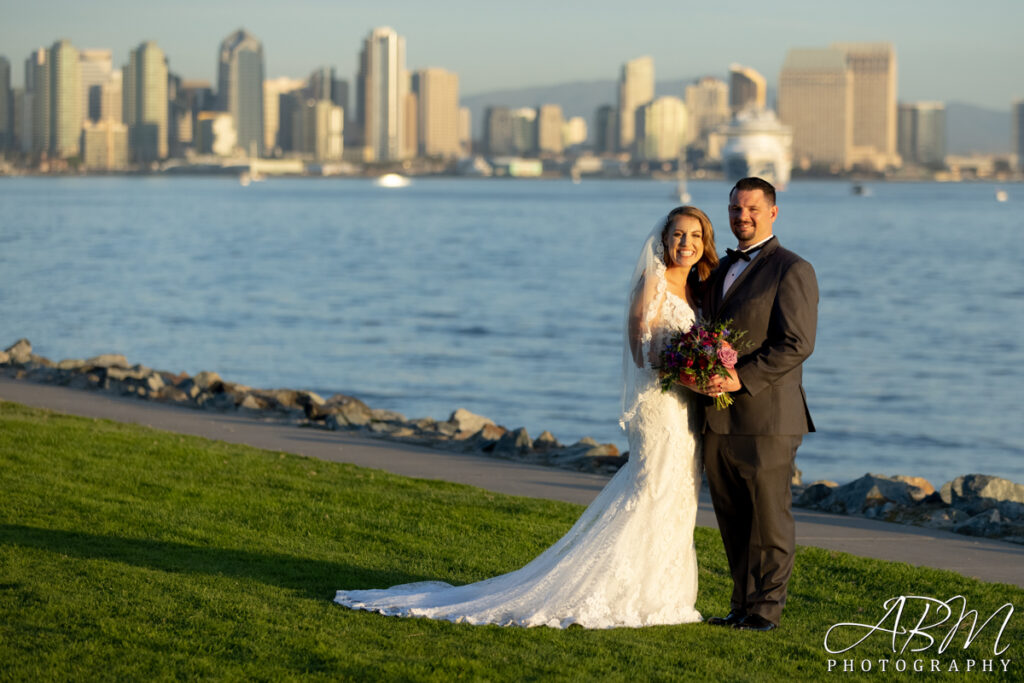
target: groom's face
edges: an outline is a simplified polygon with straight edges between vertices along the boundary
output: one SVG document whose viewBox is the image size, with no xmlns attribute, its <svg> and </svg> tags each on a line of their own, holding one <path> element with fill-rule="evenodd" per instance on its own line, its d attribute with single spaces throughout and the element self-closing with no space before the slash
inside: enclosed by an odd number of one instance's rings
<svg viewBox="0 0 1024 683">
<path fill-rule="evenodd" d="M 730 226 L 733 233 L 736 237 L 740 248 L 744 248 L 758 243 L 769 237 L 772 233 L 772 226 L 778 211 L 777 206 L 769 204 L 762 190 L 735 190 L 730 197 L 729 212 Z"/>
</svg>

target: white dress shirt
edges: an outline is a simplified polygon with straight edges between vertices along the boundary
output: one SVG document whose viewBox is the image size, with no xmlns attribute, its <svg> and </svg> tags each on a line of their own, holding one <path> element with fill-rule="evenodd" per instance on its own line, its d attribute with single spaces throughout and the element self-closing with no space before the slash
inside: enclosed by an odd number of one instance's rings
<svg viewBox="0 0 1024 683">
<path fill-rule="evenodd" d="M 723 280 L 722 291 L 722 297 L 724 297 L 732 285 L 748 265 L 750 261 L 740 259 L 736 259 L 731 265 Z M 748 253 L 762 247 L 775 236 L 771 234 L 769 237 L 756 244 L 740 251 L 743 253 Z M 755 254 L 752 258 L 756 258 Z"/>
</svg>

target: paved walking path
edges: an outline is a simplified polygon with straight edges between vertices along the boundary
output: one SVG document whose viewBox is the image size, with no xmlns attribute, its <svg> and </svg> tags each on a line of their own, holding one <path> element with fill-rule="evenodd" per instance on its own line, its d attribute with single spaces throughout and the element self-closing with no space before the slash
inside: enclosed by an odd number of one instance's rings
<svg viewBox="0 0 1024 683">
<path fill-rule="evenodd" d="M 588 504 L 607 481 L 609 477 L 521 463 L 477 454 L 461 454 L 376 439 L 357 432 L 334 432 L 267 421 L 236 414 L 222 414 L 95 392 L 33 383 L 0 377 L 0 399 L 75 415 L 145 425 L 164 430 L 380 469 L 406 476 L 454 481 L 502 493 Z M 1024 589 L 1024 546 L 939 531 L 794 508 L 798 543 L 875 558 L 951 570 L 981 580 L 1014 584 Z M 698 511 L 697 525 L 716 528 L 716 522 L 705 490 Z M 914 593 L 914 586 L 894 587 L 894 592 Z"/>
</svg>

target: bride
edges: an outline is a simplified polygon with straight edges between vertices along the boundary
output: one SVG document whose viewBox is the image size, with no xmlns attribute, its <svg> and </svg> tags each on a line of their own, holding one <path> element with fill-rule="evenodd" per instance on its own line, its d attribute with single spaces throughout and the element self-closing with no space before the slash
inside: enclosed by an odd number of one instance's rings
<svg viewBox="0 0 1024 683">
<path fill-rule="evenodd" d="M 620 422 L 627 433 L 631 455 L 565 536 L 521 569 L 472 584 L 455 586 L 440 582 L 418 582 L 380 590 L 338 590 L 334 601 L 344 606 L 399 616 L 422 617 L 477 624 L 566 627 L 575 624 L 588 628 L 636 627 L 701 621 L 696 607 L 697 567 L 693 540 L 700 475 L 696 395 L 680 387 L 663 394 L 653 365 L 668 334 L 688 329 L 695 321 L 696 289 L 718 263 L 711 222 L 701 210 L 686 205 L 673 210 L 656 225 L 644 244 L 631 281 L 626 317 L 623 362 L 623 412 Z"/>
</svg>

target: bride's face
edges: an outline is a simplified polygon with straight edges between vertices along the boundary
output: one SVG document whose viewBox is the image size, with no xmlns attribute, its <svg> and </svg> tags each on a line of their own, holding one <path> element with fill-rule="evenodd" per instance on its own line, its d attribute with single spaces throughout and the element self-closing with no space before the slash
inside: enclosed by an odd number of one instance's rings
<svg viewBox="0 0 1024 683">
<path fill-rule="evenodd" d="M 703 255 L 702 225 L 695 217 L 683 215 L 675 219 L 672 225 L 666 231 L 663 238 L 665 249 L 666 265 L 670 267 L 677 266 L 688 269 L 692 267 L 700 260 Z"/>
</svg>

